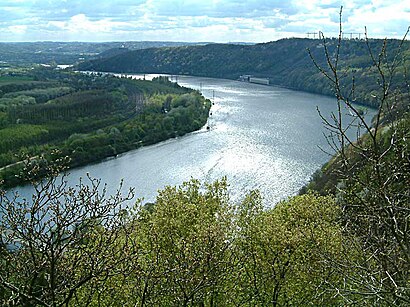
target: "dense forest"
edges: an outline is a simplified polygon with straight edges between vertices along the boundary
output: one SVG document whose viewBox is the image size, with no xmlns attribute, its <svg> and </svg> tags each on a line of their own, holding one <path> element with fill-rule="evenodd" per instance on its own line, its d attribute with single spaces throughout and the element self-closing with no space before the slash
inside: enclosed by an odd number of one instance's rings
<svg viewBox="0 0 410 307">
<path fill-rule="evenodd" d="M 82 70 L 89 70 L 119 72 L 123 73 L 130 72 L 181 74 L 222 78 L 238 79 L 240 75 L 246 74 L 261 77 L 269 78 L 271 84 L 327 95 L 333 95 L 333 89 L 325 76 L 312 65 L 312 61 L 306 49 L 309 49 L 313 57 L 317 59 L 319 65 L 326 66 L 326 61 L 323 55 L 325 48 L 324 41 L 317 39 L 298 39 L 294 38 L 253 45 L 210 44 L 203 46 L 184 46 L 172 48 L 155 48 L 131 51 L 120 55 L 83 63 L 78 66 Z M 341 82 L 344 87 L 349 88 L 352 82 L 352 76 L 356 79 L 355 96 L 356 102 L 365 104 L 375 107 L 376 101 L 373 97 L 377 87 L 377 72 L 372 67 L 372 62 L 369 56 L 369 49 L 376 54 L 383 47 L 383 40 L 372 39 L 368 41 L 352 39 L 344 41 L 341 47 L 339 63 L 345 70 L 340 74 Z M 402 48 L 403 66 L 396 72 L 397 86 L 403 86 L 403 75 L 410 67 L 410 44 L 407 40 L 402 47 L 400 40 L 388 40 L 387 60 L 392 60 L 398 49 Z M 338 44 L 337 38 L 326 40 L 326 47 L 330 57 L 334 57 Z"/>
<path fill-rule="evenodd" d="M 344 302 L 337 294 L 337 289 L 322 292 L 321 284 L 324 276 L 335 287 L 343 287 L 343 274 L 325 265 L 327 257 L 335 259 L 363 257 L 352 252 L 346 255 L 341 244 L 343 237 L 336 220 L 337 216 L 332 198 L 313 195 L 299 196 L 277 205 L 274 209 L 264 211 L 258 192 L 252 192 L 238 205 L 229 200 L 226 180 L 221 180 L 205 186 L 194 180 L 176 188 L 167 188 L 159 193 L 155 205 L 137 203 L 135 210 L 122 210 L 121 203 L 127 195 L 100 202 L 105 196 L 99 193 L 98 182 L 94 181 L 89 190 L 82 184 L 74 194 L 59 188 L 53 192 L 69 200 L 59 205 L 56 198 L 41 195 L 42 187 L 38 186 L 38 206 L 29 214 L 42 215 L 49 206 L 47 222 L 43 229 L 29 226 L 27 231 L 33 234 L 31 246 L 14 253 L 1 249 L 0 303 L 12 305 L 75 306 L 259 306 L 307 305 L 332 305 Z M 6 211 L 2 223 L 15 229 L 9 222 L 22 211 L 29 208 L 28 204 L 15 204 L 3 197 L 1 205 Z M 90 218 L 80 213 L 76 207 L 77 202 L 82 203 Z M 64 210 L 64 215 L 57 211 Z"/>
<path fill-rule="evenodd" d="M 229 197 L 228 182 L 224 179 L 211 183 L 201 183 L 194 179 L 177 187 L 167 187 L 159 192 L 154 204 L 134 199 L 134 190 L 122 191 L 121 183 L 115 195 L 107 195 L 99 179 L 85 178 L 74 187 L 68 187 L 63 177 L 56 176 L 72 162 L 54 150 L 39 163 L 34 159 L 26 159 L 21 174 L 35 186 L 32 201 L 23 200 L 0 189 L 0 303 L 9 306 L 358 306 L 408 306 L 410 302 L 410 134 L 408 64 L 409 46 L 407 41 L 348 41 L 333 39 L 322 44 L 317 40 L 288 40 L 252 46 L 217 45 L 136 51 L 86 65 L 97 70 L 161 72 L 208 75 L 235 78 L 242 73 L 269 76 L 274 83 L 333 94 L 339 110 L 329 119 L 322 117 L 334 156 L 299 194 L 279 203 L 273 208 L 263 208 L 259 191 L 250 191 L 241 201 L 233 202 Z M 21 75 L 3 78 L 0 118 L 6 138 L 31 150 L 29 157 L 36 156 L 35 146 L 28 142 L 46 142 L 41 151 L 52 147 L 53 142 L 61 142 L 59 147 L 72 153 L 73 161 L 88 161 L 89 157 L 116 153 L 133 146 L 184 133 L 203 125 L 209 110 L 209 103 L 196 92 L 181 88 L 162 77 L 151 83 L 106 75 L 60 74 L 53 70 L 39 70 L 36 76 Z M 378 108 L 371 124 L 364 120 L 363 111 L 353 103 L 359 100 Z M 246 56 L 248 50 L 265 50 L 271 61 Z M 110 117 L 98 110 L 99 102 L 110 112 Z M 4 140 L 1 148 L 8 151 L 13 145 Z M 47 124 L 58 120 L 58 128 L 51 129 Z M 293 49 L 277 51 L 288 43 Z M 354 139 L 349 136 L 348 129 L 356 131 Z M 236 54 L 238 61 L 224 56 Z M 341 115 L 347 112 L 351 116 L 347 119 Z"/>
<path fill-rule="evenodd" d="M 182 87 L 163 78 L 159 78 L 149 81 L 120 78 L 111 75 L 71 73 L 49 68 L 40 67 L 33 70 L 25 70 L 18 72 L 9 72 L 0 78 L 0 179 L 4 180 L 3 185 L 10 186 L 21 182 L 21 178 L 15 176 L 23 167 L 22 160 L 29 158 L 41 164 L 43 160 L 50 159 L 52 153 L 58 150 L 61 157 L 69 156 L 70 160 L 70 167 L 86 164 L 133 149 L 187 133 L 201 128 L 206 122 L 210 105 L 199 93 Z"/>
</svg>

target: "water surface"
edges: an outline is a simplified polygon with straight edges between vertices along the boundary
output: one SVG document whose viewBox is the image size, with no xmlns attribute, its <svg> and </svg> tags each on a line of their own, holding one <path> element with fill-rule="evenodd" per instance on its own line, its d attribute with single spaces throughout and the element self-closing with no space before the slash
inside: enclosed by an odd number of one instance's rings
<svg viewBox="0 0 410 307">
<path fill-rule="evenodd" d="M 324 128 L 315 107 L 319 107 L 322 113 L 327 115 L 336 110 L 336 103 L 333 98 L 280 88 L 228 80 L 185 76 L 178 76 L 178 84 L 200 90 L 203 94 L 214 101 L 209 120 L 209 131 L 205 128 L 187 135 L 126 153 L 116 158 L 72 170 L 68 180 L 72 184 L 89 172 L 91 176 L 101 178 L 113 192 L 122 178 L 126 187 L 135 187 L 138 197 L 143 197 L 147 201 L 154 201 L 158 190 L 167 185 L 178 185 L 193 178 L 208 182 L 227 176 L 230 187 L 230 195 L 236 201 L 241 199 L 249 190 L 259 189 L 264 199 L 265 206 L 271 206 L 280 200 L 297 193 L 302 186 L 307 183 L 313 173 L 330 158 L 319 147 L 329 149 L 323 134 Z M 20 194 L 27 196 L 30 192 L 30 187 L 19 188 Z M 155 75 L 146 75 L 147 80 Z"/>
</svg>

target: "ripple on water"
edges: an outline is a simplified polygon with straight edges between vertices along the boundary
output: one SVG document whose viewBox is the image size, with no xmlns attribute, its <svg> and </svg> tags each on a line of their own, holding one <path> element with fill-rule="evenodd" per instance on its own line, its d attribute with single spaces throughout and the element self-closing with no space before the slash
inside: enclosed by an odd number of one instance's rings
<svg viewBox="0 0 410 307">
<path fill-rule="evenodd" d="M 220 79 L 179 76 L 178 80 L 183 85 L 202 90 L 205 96 L 211 99 L 215 96 L 215 104 L 211 108 L 212 115 L 209 119 L 210 131 L 205 129 L 174 139 L 126 153 L 116 158 L 72 170 L 68 180 L 73 186 L 80 176 L 84 177 L 87 172 L 109 184 L 110 192 L 115 191 L 121 179 L 124 179 L 125 187 L 135 187 L 138 196 L 148 201 L 154 201 L 157 191 L 167 185 L 178 185 L 185 181 L 195 178 L 205 181 L 212 181 L 227 176 L 230 185 L 229 190 L 233 200 L 238 201 L 251 189 L 259 189 L 264 199 L 265 206 L 272 206 L 279 201 L 297 193 L 310 177 L 329 157 L 320 150 L 318 146 L 327 148 L 327 143 L 322 134 L 324 130 L 316 110 L 318 105 L 324 115 L 336 110 L 336 106 L 332 98 L 304 93 L 278 88 Z M 18 188 L 21 194 L 27 197 L 33 190 L 26 186 Z M 368 115 L 369 120 L 373 114 L 371 110 Z M 148 80 L 153 75 L 145 75 Z"/>
</svg>

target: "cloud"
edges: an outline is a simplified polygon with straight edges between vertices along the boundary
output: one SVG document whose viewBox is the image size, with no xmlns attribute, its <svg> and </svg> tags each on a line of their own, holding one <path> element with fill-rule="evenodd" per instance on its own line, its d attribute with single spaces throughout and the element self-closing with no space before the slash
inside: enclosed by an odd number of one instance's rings
<svg viewBox="0 0 410 307">
<path fill-rule="evenodd" d="M 269 16 L 276 12 L 281 12 L 287 14 L 293 14 L 297 12 L 297 8 L 293 5 L 293 1 L 271 0 L 267 1 L 263 0 L 250 0 L 246 1 L 228 0 L 219 1 L 177 0 L 171 2 L 167 0 L 148 0 L 146 3 L 141 5 L 141 9 L 147 13 L 162 16 L 205 16 L 218 18 L 233 17 L 242 17 L 246 18 L 253 17 Z"/>
<path fill-rule="evenodd" d="M 211 41 L 219 42 L 228 41 L 249 41 L 256 42 L 267 41 L 289 36 L 305 36 L 305 33 L 320 30 L 331 33 L 337 33 L 341 0 L 311 0 L 307 1 L 293 0 L 288 1 L 278 0 L 250 0 L 244 1 L 230 0 L 99 0 L 98 2 L 79 0 L 2 0 L 0 30 L 3 34 L 1 40 L 90 40 L 94 41 L 113 40 L 158 40 Z M 406 0 L 343 0 L 343 14 L 344 30 L 354 32 L 362 31 L 366 24 L 375 36 L 397 36 L 406 30 L 410 19 L 410 7 Z"/>
<path fill-rule="evenodd" d="M 385 37 L 392 36 L 399 37 L 403 35 L 410 23 L 410 12 L 408 11 L 409 5 L 406 1 L 388 1 L 384 2 L 380 1 L 375 1 L 371 4 L 362 8 L 355 14 L 349 17 L 348 21 L 349 27 L 355 26 L 359 27 L 360 24 L 362 30 L 366 26 L 368 29 L 370 35 L 378 37 Z"/>
<path fill-rule="evenodd" d="M 107 32 L 113 29 L 112 22 L 107 19 L 103 19 L 96 21 L 91 21 L 86 15 L 82 14 L 77 14 L 79 15 L 72 16 L 69 21 L 65 22 L 57 21 L 50 21 L 49 23 L 50 25 L 60 29 L 72 32 L 79 32 L 83 31 L 96 32 L 96 33 L 101 32 Z"/>
<path fill-rule="evenodd" d="M 17 25 L 13 26 L 10 26 L 7 28 L 9 32 L 10 31 L 13 34 L 24 34 L 26 31 L 28 27 L 24 25 Z"/>
</svg>

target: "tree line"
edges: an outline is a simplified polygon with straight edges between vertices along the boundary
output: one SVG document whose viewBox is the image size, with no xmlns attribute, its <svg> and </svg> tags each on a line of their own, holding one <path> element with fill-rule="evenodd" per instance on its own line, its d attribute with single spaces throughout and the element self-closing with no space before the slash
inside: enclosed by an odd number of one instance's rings
<svg viewBox="0 0 410 307">
<path fill-rule="evenodd" d="M 9 76 L 4 77 L 3 87 L 7 85 L 7 91 L 0 99 L 0 108 L 5 102 L 0 110 L 0 178 L 4 180 L 3 184 L 9 186 L 21 183 L 21 178 L 16 177 L 22 166 L 22 161 L 28 156 L 39 160 L 51 158 L 51 153 L 54 149 L 71 158 L 70 166 L 73 167 L 100 160 L 141 146 L 155 143 L 199 129 L 205 125 L 211 104 L 197 92 L 182 87 L 164 78 L 157 78 L 152 81 L 138 80 L 110 75 L 73 73 L 47 68 L 39 68 L 22 73 L 27 77 L 38 81 L 22 80 L 22 76 L 16 76 L 13 87 L 13 78 Z M 21 88 L 26 88 L 22 96 Z M 47 96 L 46 100 L 38 98 Z M 0 76 L 0 89 L 2 80 Z"/>
<path fill-rule="evenodd" d="M 340 55 L 344 43 L 340 24 L 340 37 L 336 41 L 323 39 L 323 59 L 319 60 L 314 52 L 310 52 L 314 65 L 331 86 L 339 111 L 328 117 L 319 114 L 328 132 L 326 138 L 335 155 L 300 195 L 288 198 L 272 208 L 264 208 L 258 191 L 250 191 L 241 201 L 234 203 L 229 199 L 229 187 L 225 178 L 212 183 L 201 183 L 194 179 L 177 187 L 167 187 L 160 191 L 154 203 L 133 200 L 133 189 L 121 195 L 121 185 L 114 195 L 108 196 L 98 179 L 88 178 L 79 182 L 76 187 L 68 187 L 64 177 L 58 177 L 69 161 L 58 152 L 51 152 L 55 159 L 27 160 L 23 166 L 22 176 L 33 183 L 35 191 L 31 202 L 0 192 L 0 256 L 0 300 L 4 305 L 73 306 L 108 306 L 113 305 L 136 306 L 284 306 L 288 305 L 341 306 L 351 305 L 368 306 L 406 306 L 410 304 L 410 242 L 409 237 L 410 205 L 410 118 L 406 108 L 410 105 L 410 96 L 401 85 L 395 86 L 397 72 L 404 66 L 400 48 L 407 45 L 405 37 L 394 55 L 389 54 L 389 41 L 385 40 L 376 54 L 371 51 L 372 40 L 365 39 L 371 66 L 379 74 L 373 94 L 378 108 L 372 124 L 365 122 L 363 113 L 354 103 L 355 80 L 348 89 L 340 81 L 345 71 Z M 141 119 L 161 114 L 164 118 L 184 107 L 193 110 L 202 105 L 194 92 L 180 96 L 169 94 L 153 96 L 146 102 L 148 114 L 140 113 Z M 133 122 L 101 132 L 110 134 L 115 139 L 123 130 L 142 135 L 145 127 Z M 38 181 L 36 172 L 42 172 L 48 180 Z M 352 138 L 346 129 L 355 129 L 357 138 Z M 75 143 L 82 137 L 75 134 L 68 141 Z M 352 115 L 347 119 L 341 115 L 345 111 Z"/>
<path fill-rule="evenodd" d="M 266 43 L 250 45 L 212 44 L 201 46 L 191 46 L 168 48 L 137 50 L 127 52 L 109 58 L 86 61 L 77 66 L 81 70 L 110 71 L 124 73 L 140 72 L 153 73 L 184 74 L 210 77 L 238 79 L 240 75 L 248 74 L 260 77 L 269 78 L 271 84 L 327 95 L 333 95 L 333 88 L 328 79 L 315 69 L 306 50 L 308 48 L 322 66 L 327 64 L 322 56 L 325 46 L 322 39 L 304 39 L 292 38 Z M 340 73 L 341 88 L 346 91 L 350 90 L 353 76 L 355 80 L 355 102 L 377 108 L 377 100 L 373 97 L 377 89 L 378 71 L 374 69 L 368 55 L 369 50 L 374 53 L 381 49 L 384 43 L 382 39 L 345 40 L 339 51 L 339 62 L 344 68 Z M 403 66 L 396 70 L 394 86 L 405 91 L 405 72 L 409 70 L 409 52 L 401 52 Z M 389 39 L 386 59 L 391 62 L 398 50 L 409 50 L 410 42 L 406 41 L 401 45 L 401 40 Z M 336 54 L 338 43 L 337 37 L 326 40 L 326 48 L 331 58 Z"/>
<path fill-rule="evenodd" d="M 154 205 L 140 203 L 123 205 L 133 194 L 106 196 L 97 179 L 80 182 L 76 190 L 67 187 L 64 181 L 51 176 L 48 181 L 37 184 L 33 204 L 2 195 L 0 208 L 2 209 L 1 229 L 8 232 L 2 232 L 0 248 L 0 303 L 9 305 L 68 306 L 109 306 L 113 305 L 132 306 L 193 306 L 228 306 L 334 304 L 343 301 L 334 290 L 324 288 L 323 279 L 340 286 L 344 282 L 324 261 L 324 253 L 337 259 L 346 256 L 341 244 L 343 237 L 333 199 L 312 194 L 295 197 L 278 204 L 274 209 L 264 210 L 258 192 L 250 192 L 239 205 L 230 201 L 225 179 L 204 186 L 194 179 L 178 187 L 168 187 L 159 193 Z M 354 259 L 359 255 L 348 253 Z M 21 225 L 13 223 L 18 218 Z"/>
</svg>

